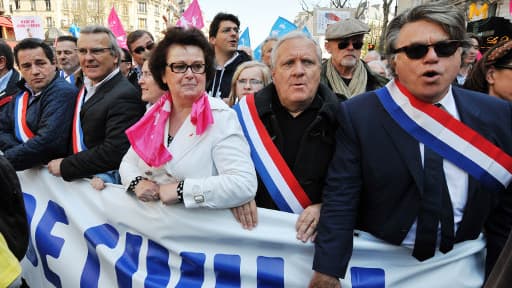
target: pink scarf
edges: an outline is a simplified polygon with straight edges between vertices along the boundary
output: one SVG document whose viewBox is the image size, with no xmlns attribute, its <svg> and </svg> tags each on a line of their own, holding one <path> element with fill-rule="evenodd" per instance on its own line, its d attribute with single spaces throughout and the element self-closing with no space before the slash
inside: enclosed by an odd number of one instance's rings
<svg viewBox="0 0 512 288">
<path fill-rule="evenodd" d="M 130 142 L 133 149 L 146 164 L 152 167 L 159 167 L 171 160 L 172 156 L 165 146 L 164 139 L 166 122 L 170 116 L 172 103 L 172 99 L 170 93 L 166 92 L 151 108 L 142 118 L 125 132 Z M 193 103 L 190 117 L 191 123 L 196 126 L 196 134 L 201 135 L 213 122 L 213 117 L 207 95 L 204 91 L 202 95 Z"/>
</svg>

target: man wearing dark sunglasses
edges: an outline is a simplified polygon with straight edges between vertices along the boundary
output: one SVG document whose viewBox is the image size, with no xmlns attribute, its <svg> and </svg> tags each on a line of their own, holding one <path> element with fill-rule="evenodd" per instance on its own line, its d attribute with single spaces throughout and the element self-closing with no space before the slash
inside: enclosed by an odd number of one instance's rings
<svg viewBox="0 0 512 288">
<path fill-rule="evenodd" d="M 346 100 L 356 95 L 382 87 L 388 82 L 388 79 L 372 72 L 365 62 L 360 59 L 364 35 L 370 31 L 368 25 L 356 19 L 351 18 L 347 18 L 328 26 L 326 30 L 326 39 L 325 48 L 331 54 L 331 58 L 322 65 L 321 81 L 332 89 L 337 95 L 340 100 Z"/>
<path fill-rule="evenodd" d="M 151 33 L 145 30 L 136 30 L 132 32 L 127 36 L 127 44 L 135 65 L 132 69 L 137 73 L 137 81 L 141 76 L 141 68 L 143 64 L 144 60 L 144 53 L 147 51 L 152 51 L 155 46 L 154 38 Z"/>
<path fill-rule="evenodd" d="M 354 232 L 357 228 L 359 237 L 384 248 L 363 252 L 379 260 L 373 264 L 382 268 L 386 286 L 417 287 L 426 279 L 428 287 L 459 287 L 482 286 L 486 275 L 490 272 L 511 231 L 512 213 L 512 104 L 480 93 L 452 86 L 461 64 L 461 46 L 465 45 L 465 17 L 462 11 L 447 2 L 430 2 L 405 11 L 390 22 L 385 33 L 386 51 L 394 79 L 383 88 L 363 94 L 342 103 L 338 119 L 341 128 L 337 134 L 335 153 L 330 165 L 323 192 L 323 203 L 315 245 L 314 274 L 310 287 L 338 287 L 347 270 L 354 272 L 348 261 L 359 254 L 358 250 L 353 250 Z M 399 279 L 397 273 L 411 273 Z M 454 278 L 449 271 L 458 271 Z"/>
</svg>

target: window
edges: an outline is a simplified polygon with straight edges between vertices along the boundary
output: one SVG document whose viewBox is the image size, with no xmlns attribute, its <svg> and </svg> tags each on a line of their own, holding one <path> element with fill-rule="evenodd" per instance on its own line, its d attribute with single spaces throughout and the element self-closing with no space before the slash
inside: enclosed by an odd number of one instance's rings
<svg viewBox="0 0 512 288">
<path fill-rule="evenodd" d="M 146 3 L 144 2 L 138 2 L 138 12 L 141 13 L 145 13 L 147 12 L 146 7 Z"/>
<path fill-rule="evenodd" d="M 154 13 L 154 15 L 158 17 L 160 15 L 159 6 L 158 4 L 155 4 L 154 10 L 155 8 Z"/>
<path fill-rule="evenodd" d="M 46 11 L 51 11 L 51 1 L 49 0 L 45 0 L 46 7 Z M 64 2 L 66 2 L 65 0 Z M 65 5 L 67 5 L 66 3 Z"/>
<path fill-rule="evenodd" d="M 31 0 L 30 4 L 31 2 L 31 10 L 34 11 L 36 10 L 36 4 L 35 0 Z"/>
<path fill-rule="evenodd" d="M 158 31 L 160 31 L 160 24 L 159 20 L 155 20 L 155 29 Z"/>
<path fill-rule="evenodd" d="M 138 28 L 141 29 L 147 29 L 147 22 L 145 18 L 139 18 L 138 21 Z"/>
<path fill-rule="evenodd" d="M 54 27 L 53 21 L 52 17 L 46 17 L 46 27 L 49 28 Z"/>
<path fill-rule="evenodd" d="M 87 1 L 88 3 L 88 9 L 90 10 L 97 11 L 99 6 L 98 0 L 89 0 Z M 94 22 L 97 23 L 99 22 Z"/>
<path fill-rule="evenodd" d="M 20 9 L 20 0 L 16 0 L 14 1 L 15 3 L 15 9 Z"/>
</svg>

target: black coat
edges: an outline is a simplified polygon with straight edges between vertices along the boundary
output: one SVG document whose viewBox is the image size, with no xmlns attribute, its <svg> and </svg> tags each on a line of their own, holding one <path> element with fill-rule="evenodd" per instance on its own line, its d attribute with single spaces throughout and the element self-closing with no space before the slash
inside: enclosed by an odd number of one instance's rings
<svg viewBox="0 0 512 288">
<path fill-rule="evenodd" d="M 293 167 L 289 167 L 301 186 L 314 204 L 322 202 L 322 192 L 328 165 L 331 159 L 335 147 L 334 139 L 337 126 L 336 119 L 339 103 L 334 93 L 324 85 L 320 84 L 316 97 L 321 101 L 321 107 L 318 111 L 316 118 L 303 133 L 302 139 L 298 144 L 298 150 Z M 283 138 L 283 134 L 275 114 L 275 108 L 272 104 L 273 99 L 278 97 L 274 84 L 270 84 L 255 95 L 255 104 L 260 118 L 273 141 L 280 153 L 283 154 L 285 147 Z M 258 175 L 258 188 L 255 200 L 258 207 L 262 207 L 270 209 L 279 210 L 277 206 L 270 196 L 265 186 Z"/>
<path fill-rule="evenodd" d="M 5 157 L 0 156 L 0 232 L 5 239 L 11 252 L 20 260 L 24 257 L 28 245 L 29 235 L 29 227 L 27 221 L 23 196 L 18 178 L 16 172 L 9 162 Z"/>
<path fill-rule="evenodd" d="M 89 177 L 96 174 L 118 169 L 120 162 L 130 146 L 125 130 L 138 121 L 145 111 L 145 106 L 138 91 L 122 74 L 118 73 L 98 88 L 93 96 L 84 103 L 80 113 L 80 119 L 82 127 L 84 143 L 87 150 L 66 157 L 62 162 L 60 168 L 63 179 L 69 181 L 79 178 Z"/>
<path fill-rule="evenodd" d="M 209 94 L 213 97 L 227 98 L 231 90 L 231 84 L 234 73 L 237 67 L 242 63 L 251 60 L 251 57 L 246 53 L 244 51 L 238 50 L 239 55 L 231 62 L 227 65 L 221 70 L 215 70 L 215 75 L 213 80 L 209 82 L 207 86 L 207 91 L 212 94 Z M 218 86 L 220 82 L 220 87 Z M 216 93 L 219 92 L 220 94 Z"/>
</svg>

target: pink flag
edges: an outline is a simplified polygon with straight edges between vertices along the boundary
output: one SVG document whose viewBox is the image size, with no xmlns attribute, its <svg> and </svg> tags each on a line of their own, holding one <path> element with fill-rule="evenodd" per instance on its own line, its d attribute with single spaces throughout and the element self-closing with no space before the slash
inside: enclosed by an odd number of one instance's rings
<svg viewBox="0 0 512 288">
<path fill-rule="evenodd" d="M 113 33 L 117 40 L 118 45 L 122 48 L 127 48 L 126 41 L 126 33 L 118 16 L 116 12 L 114 7 L 113 6 L 108 17 L 108 21 L 109 27 Z"/>
<path fill-rule="evenodd" d="M 197 28 L 200 29 L 204 27 L 204 24 L 202 15 L 198 0 L 193 0 L 189 6 L 179 19 L 176 24 L 176 26 L 185 27 L 192 26 Z"/>
</svg>

